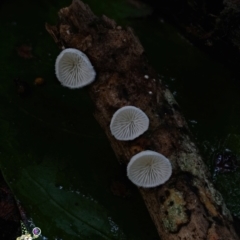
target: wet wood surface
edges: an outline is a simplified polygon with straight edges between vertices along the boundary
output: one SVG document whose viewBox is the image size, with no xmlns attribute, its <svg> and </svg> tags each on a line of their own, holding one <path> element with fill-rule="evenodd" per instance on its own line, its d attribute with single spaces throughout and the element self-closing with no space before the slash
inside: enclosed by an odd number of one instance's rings
<svg viewBox="0 0 240 240">
<path fill-rule="evenodd" d="M 70 6 L 59 10 L 59 23 L 55 26 L 46 25 L 46 29 L 61 49 L 72 47 L 83 51 L 89 58 L 97 73 L 96 81 L 89 88 L 89 93 L 95 105 L 95 118 L 104 130 L 115 153 L 120 163 L 126 165 L 132 156 L 144 150 L 152 150 L 163 154 L 170 160 L 173 167 L 173 174 L 167 183 L 154 188 L 138 188 L 143 198 L 161 239 L 165 240 L 172 239 L 212 239 L 239 239 L 233 227 L 231 215 L 224 203 L 221 194 L 214 189 L 207 169 L 192 138 L 185 120 L 181 113 L 178 105 L 171 93 L 165 86 L 157 73 L 149 64 L 142 46 L 132 29 L 118 26 L 115 21 L 104 16 L 99 18 L 95 16 L 88 6 L 79 0 L 74 0 Z M 148 131 L 133 141 L 118 141 L 111 135 L 109 127 L 112 115 L 116 110 L 127 105 L 133 105 L 144 111 L 150 119 L 150 125 Z"/>
</svg>

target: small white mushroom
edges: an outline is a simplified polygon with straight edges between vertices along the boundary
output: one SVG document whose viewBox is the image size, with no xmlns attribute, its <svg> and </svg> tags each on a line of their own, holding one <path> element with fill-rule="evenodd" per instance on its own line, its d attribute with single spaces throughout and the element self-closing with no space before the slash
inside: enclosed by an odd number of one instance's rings
<svg viewBox="0 0 240 240">
<path fill-rule="evenodd" d="M 147 150 L 139 153 L 133 156 L 128 164 L 127 169 L 127 175 L 130 180 L 137 186 L 146 188 L 155 187 L 166 182 L 170 177 L 172 173 L 172 167 L 170 162 L 166 157 L 159 153 L 153 151 Z"/>
<path fill-rule="evenodd" d="M 58 56 L 56 60 L 55 67 L 56 76 L 63 86 L 65 86 L 73 89 L 74 88 L 80 88 L 89 84 L 93 82 L 95 78 L 96 74 L 96 73 L 90 61 L 86 55 L 82 52 L 76 49 L 70 48 L 66 48 L 68 49 L 63 50 Z"/>
<path fill-rule="evenodd" d="M 133 106 L 125 106 L 116 111 L 113 116 L 111 120 L 110 127 L 111 132 L 114 137 L 119 140 L 132 140 L 136 138 L 142 134 L 148 129 L 149 125 L 149 120 L 146 114 L 140 109 Z"/>
</svg>

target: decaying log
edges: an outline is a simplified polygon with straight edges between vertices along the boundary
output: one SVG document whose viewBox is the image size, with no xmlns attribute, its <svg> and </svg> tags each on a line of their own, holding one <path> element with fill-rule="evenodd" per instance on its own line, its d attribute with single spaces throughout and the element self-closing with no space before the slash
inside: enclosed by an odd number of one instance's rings
<svg viewBox="0 0 240 240">
<path fill-rule="evenodd" d="M 78 0 L 73 0 L 71 6 L 59 10 L 59 22 L 57 26 L 51 26 L 46 23 L 46 28 L 60 48 L 76 48 L 86 53 L 97 72 L 97 79 L 88 89 L 96 108 L 95 117 L 105 132 L 120 163 L 127 164 L 132 156 L 143 150 L 153 150 L 161 153 L 171 160 L 173 168 L 173 173 L 169 181 L 164 185 L 150 189 L 138 188 L 141 194 L 158 231 L 160 238 L 165 239 L 239 239 L 232 225 L 232 218 L 223 201 L 221 194 L 215 190 L 209 179 L 209 174 L 197 149 L 193 142 L 186 122 L 181 114 L 177 103 L 170 92 L 164 85 L 158 75 L 148 63 L 142 46 L 138 39 L 130 28 L 122 28 L 113 21 L 105 16 L 99 18 L 94 15 L 88 6 Z M 116 140 L 110 133 L 109 125 L 113 113 L 121 107 L 128 105 L 133 105 L 140 108 L 146 113 L 150 120 L 149 130 L 135 140 L 126 142 Z"/>
</svg>

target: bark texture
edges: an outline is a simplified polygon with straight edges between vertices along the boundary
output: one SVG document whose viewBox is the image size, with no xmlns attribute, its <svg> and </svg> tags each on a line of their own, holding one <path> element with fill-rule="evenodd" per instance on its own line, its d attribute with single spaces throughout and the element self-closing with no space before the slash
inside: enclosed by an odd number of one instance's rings
<svg viewBox="0 0 240 240">
<path fill-rule="evenodd" d="M 196 146 L 193 142 L 186 122 L 181 114 L 177 103 L 170 92 L 163 84 L 154 70 L 148 63 L 142 46 L 138 39 L 130 28 L 122 28 L 113 21 L 105 16 L 99 18 L 95 16 L 87 5 L 78 0 L 74 0 L 70 6 L 59 11 L 59 22 L 57 26 L 51 26 L 46 23 L 46 28 L 60 48 L 76 48 L 86 53 L 97 72 L 97 79 L 89 88 L 90 95 L 95 104 L 95 117 L 105 132 L 120 163 L 127 164 L 132 156 L 143 150 L 151 150 L 161 153 L 171 160 L 173 168 L 173 174 L 167 183 L 158 187 L 148 189 L 138 188 L 141 194 L 158 231 L 160 238 L 164 240 L 173 239 L 210 239 L 239 239 L 232 225 L 232 218 L 223 201 L 221 194 L 215 190 L 209 179 L 209 175 Z M 109 127 L 113 113 L 121 107 L 128 105 L 132 105 L 140 108 L 146 113 L 150 120 L 149 130 L 135 140 L 125 142 L 116 140 L 111 134 Z"/>
</svg>

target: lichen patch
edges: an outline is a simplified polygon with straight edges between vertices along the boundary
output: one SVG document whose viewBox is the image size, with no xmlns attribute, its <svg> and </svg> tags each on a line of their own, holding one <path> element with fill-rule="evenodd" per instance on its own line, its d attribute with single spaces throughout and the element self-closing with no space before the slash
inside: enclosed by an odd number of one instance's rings
<svg viewBox="0 0 240 240">
<path fill-rule="evenodd" d="M 183 224 L 185 224 L 189 222 L 189 215 L 187 214 L 186 203 L 183 194 L 175 189 L 172 189 L 165 191 L 165 196 L 162 196 L 162 203 L 160 211 L 161 213 L 163 224 L 165 228 L 166 231 L 171 232 L 177 232 Z"/>
</svg>

